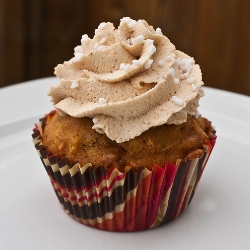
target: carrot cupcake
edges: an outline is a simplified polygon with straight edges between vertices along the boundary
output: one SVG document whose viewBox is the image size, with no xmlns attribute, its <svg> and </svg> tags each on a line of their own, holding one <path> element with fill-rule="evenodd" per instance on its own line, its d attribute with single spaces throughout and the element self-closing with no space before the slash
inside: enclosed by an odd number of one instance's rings
<svg viewBox="0 0 250 250">
<path fill-rule="evenodd" d="M 216 140 L 215 132 L 210 122 L 198 113 L 199 99 L 204 95 L 200 68 L 191 57 L 175 49 L 174 45 L 164 36 L 159 28 L 155 29 L 143 20 L 136 21 L 126 17 L 121 20 L 119 27 L 115 29 L 112 23 L 101 23 L 95 31 L 93 39 L 83 34 L 80 46 L 76 46 L 74 58 L 55 67 L 55 75 L 60 78 L 60 82 L 48 91 L 56 110 L 46 115 L 35 127 L 33 137 L 35 146 L 41 158 L 62 207 L 72 218 L 86 225 L 100 229 L 114 231 L 134 231 L 150 229 L 166 223 L 174 219 L 183 212 L 191 200 Z"/>
</svg>

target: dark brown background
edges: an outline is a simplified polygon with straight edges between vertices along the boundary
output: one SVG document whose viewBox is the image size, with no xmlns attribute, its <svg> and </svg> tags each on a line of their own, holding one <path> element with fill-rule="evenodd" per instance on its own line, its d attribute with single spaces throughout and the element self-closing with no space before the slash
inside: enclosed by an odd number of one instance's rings
<svg viewBox="0 0 250 250">
<path fill-rule="evenodd" d="M 134 19 L 144 19 L 155 28 L 160 27 L 165 35 L 175 44 L 177 48 L 193 56 L 202 69 L 204 83 L 208 86 L 250 95 L 250 0 L 244 0 L 152 0 L 121 0 L 9 0 L 0 0 L 0 87 L 9 85 L 24 81 L 53 75 L 53 69 L 57 64 L 69 59 L 73 56 L 73 48 L 80 44 L 81 36 L 86 33 L 93 38 L 94 30 L 102 21 L 111 21 L 117 26 L 121 17 L 128 16 Z"/>
</svg>

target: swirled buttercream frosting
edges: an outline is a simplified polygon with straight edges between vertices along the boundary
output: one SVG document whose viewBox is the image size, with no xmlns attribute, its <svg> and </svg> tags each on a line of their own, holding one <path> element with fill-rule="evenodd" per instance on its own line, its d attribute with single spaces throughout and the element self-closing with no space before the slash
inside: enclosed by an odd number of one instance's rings
<svg viewBox="0 0 250 250">
<path fill-rule="evenodd" d="M 67 114 L 75 118 L 88 117 L 93 119 L 93 129 L 100 133 L 104 133 L 111 139 L 119 143 L 130 140 L 152 127 L 164 124 L 179 124 L 185 122 L 188 116 L 197 114 L 198 101 L 203 94 L 201 87 L 203 85 L 200 68 L 195 62 L 193 58 L 176 49 L 167 37 L 162 34 L 160 28 L 155 29 L 143 20 L 136 21 L 127 17 L 122 19 L 117 29 L 110 23 L 101 23 L 95 31 L 93 39 L 83 34 L 80 45 L 75 48 L 74 57 L 68 61 L 58 65 L 55 69 L 55 75 L 61 80 L 58 84 L 51 87 L 49 93 L 56 109 L 60 115 Z"/>
</svg>

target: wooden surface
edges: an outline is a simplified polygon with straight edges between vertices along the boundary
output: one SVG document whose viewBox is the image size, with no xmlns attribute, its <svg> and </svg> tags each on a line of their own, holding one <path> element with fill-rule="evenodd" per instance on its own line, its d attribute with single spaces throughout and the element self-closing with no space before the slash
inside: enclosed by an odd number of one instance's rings
<svg viewBox="0 0 250 250">
<path fill-rule="evenodd" d="M 93 38 L 94 30 L 102 21 L 112 21 L 116 27 L 123 16 L 128 16 L 134 19 L 144 19 L 155 28 L 160 27 L 165 35 L 174 43 L 177 49 L 181 50 L 195 58 L 196 63 L 200 64 L 203 74 L 204 85 L 250 95 L 250 0 L 191 0 L 187 1 L 165 0 L 129 0 L 125 1 L 117 0 L 74 0 L 70 1 L 54 0 L 0 0 L 0 83 L 1 87 L 29 80 L 53 75 L 54 68 L 57 64 L 69 59 L 73 56 L 73 48 L 80 44 L 81 36 L 86 33 Z"/>
</svg>

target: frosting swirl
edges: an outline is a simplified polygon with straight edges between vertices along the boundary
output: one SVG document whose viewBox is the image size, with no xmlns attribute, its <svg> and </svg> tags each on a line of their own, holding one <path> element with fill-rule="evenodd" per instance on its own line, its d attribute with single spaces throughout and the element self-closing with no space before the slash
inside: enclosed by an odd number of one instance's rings
<svg viewBox="0 0 250 250">
<path fill-rule="evenodd" d="M 161 32 L 159 28 L 155 30 L 144 20 L 135 21 L 129 18 L 123 18 L 117 30 L 112 23 L 101 23 L 96 31 L 92 40 L 86 35 L 82 35 L 81 46 L 75 47 L 75 55 L 71 60 L 58 65 L 55 69 L 55 75 L 61 79 L 60 83 L 52 87 L 49 92 L 56 109 L 61 115 L 66 114 L 76 118 L 85 117 L 92 117 L 94 124 L 93 129 L 100 133 L 105 133 L 111 139 L 119 143 L 132 139 L 152 127 L 161 125 L 165 123 L 172 124 L 179 124 L 185 122 L 188 115 L 195 115 L 198 105 L 198 100 L 204 94 L 200 87 L 203 85 L 200 68 L 191 57 L 175 49 L 174 45 Z"/>
</svg>

